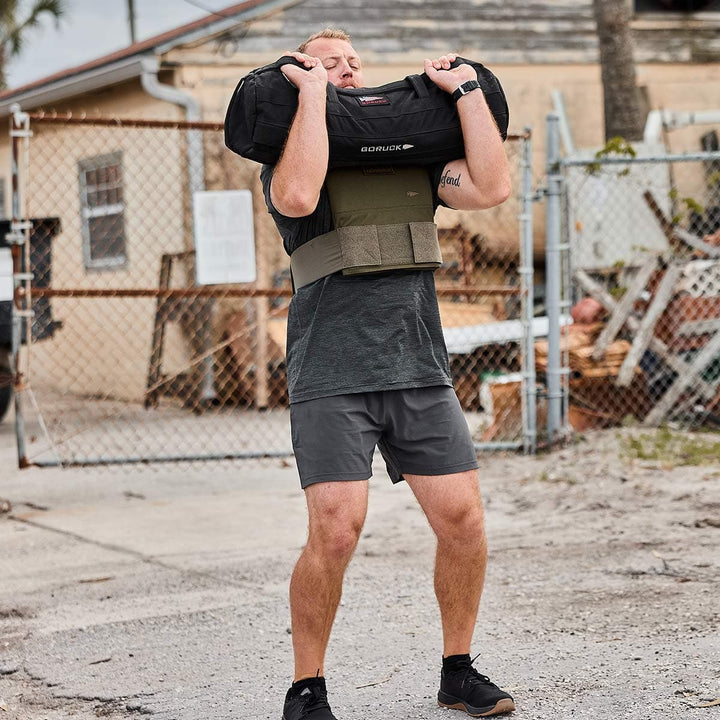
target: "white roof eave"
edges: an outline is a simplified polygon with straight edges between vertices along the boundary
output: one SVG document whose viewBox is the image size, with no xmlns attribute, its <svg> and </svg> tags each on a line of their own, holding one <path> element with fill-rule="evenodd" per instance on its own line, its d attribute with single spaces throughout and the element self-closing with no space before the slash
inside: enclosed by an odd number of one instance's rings
<svg viewBox="0 0 720 720">
<path fill-rule="evenodd" d="M 146 71 L 158 71 L 160 64 L 158 57 L 153 53 L 144 53 L 119 60 L 113 63 L 90 69 L 19 93 L 0 101 L 0 117 L 6 117 L 11 114 L 11 106 L 18 104 L 24 111 L 38 108 L 67 98 L 84 94 L 139 77 Z"/>
<path fill-rule="evenodd" d="M 172 38 L 170 41 L 153 47 L 146 51 L 103 65 L 78 72 L 13 94 L 0 101 L 0 119 L 10 115 L 12 106 L 18 104 L 22 110 L 31 110 L 139 77 L 145 72 L 156 72 L 160 67 L 160 58 L 173 48 L 200 40 L 211 35 L 217 35 L 243 22 L 250 21 L 296 4 L 303 0 L 267 0 L 244 10 L 232 14 L 208 27 L 198 28 Z"/>
</svg>

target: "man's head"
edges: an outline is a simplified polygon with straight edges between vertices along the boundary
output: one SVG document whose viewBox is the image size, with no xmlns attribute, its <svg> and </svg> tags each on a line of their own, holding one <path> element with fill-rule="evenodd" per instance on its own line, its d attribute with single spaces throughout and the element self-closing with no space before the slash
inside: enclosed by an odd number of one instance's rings
<svg viewBox="0 0 720 720">
<path fill-rule="evenodd" d="M 326 28 L 310 37 L 298 47 L 298 51 L 319 58 L 327 71 L 329 82 L 338 87 L 363 87 L 364 83 L 360 58 L 352 46 L 350 36 L 343 30 L 332 28 Z"/>
</svg>

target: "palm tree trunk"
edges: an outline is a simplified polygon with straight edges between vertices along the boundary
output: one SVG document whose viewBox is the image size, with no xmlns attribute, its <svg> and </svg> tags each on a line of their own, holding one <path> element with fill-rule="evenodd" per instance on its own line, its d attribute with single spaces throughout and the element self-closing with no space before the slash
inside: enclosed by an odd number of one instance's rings
<svg viewBox="0 0 720 720">
<path fill-rule="evenodd" d="M 636 74 L 633 53 L 633 40 L 630 28 L 630 12 L 627 0 L 593 0 L 598 37 L 604 100 L 605 128 L 605 140 L 618 136 L 630 141 L 643 139 L 644 121 L 641 98 L 636 83 Z"/>
</svg>

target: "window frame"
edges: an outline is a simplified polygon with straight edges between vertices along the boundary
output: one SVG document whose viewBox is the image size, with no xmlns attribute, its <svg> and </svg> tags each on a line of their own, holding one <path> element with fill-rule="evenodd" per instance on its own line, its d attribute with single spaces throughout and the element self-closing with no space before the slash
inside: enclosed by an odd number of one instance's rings
<svg viewBox="0 0 720 720">
<path fill-rule="evenodd" d="M 128 262 L 127 251 L 127 239 L 125 229 L 125 211 L 126 207 L 124 189 L 123 155 L 122 151 L 117 151 L 78 160 L 80 209 L 83 243 L 83 261 L 86 270 L 105 270 L 120 269 L 126 267 Z M 92 242 L 90 226 L 90 220 L 99 217 L 106 217 L 119 214 L 123 241 L 122 253 L 110 257 L 92 258 Z M 119 167 L 119 181 L 112 188 L 120 188 L 123 198 L 121 202 L 110 204 L 91 206 L 88 201 L 88 187 L 101 187 L 87 185 L 87 172 L 114 166 Z"/>
</svg>

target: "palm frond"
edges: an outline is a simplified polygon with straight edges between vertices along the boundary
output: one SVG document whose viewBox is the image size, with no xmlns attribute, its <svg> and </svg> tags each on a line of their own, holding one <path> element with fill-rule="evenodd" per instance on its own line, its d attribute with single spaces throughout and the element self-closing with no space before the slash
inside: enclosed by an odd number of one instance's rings
<svg viewBox="0 0 720 720">
<path fill-rule="evenodd" d="M 3 30 L 7 27 L 15 24 L 15 20 L 18 10 L 18 0 L 0 0 L 0 26 Z"/>
<path fill-rule="evenodd" d="M 13 57 L 19 55 L 23 48 L 24 44 L 22 28 L 14 27 L 7 31 L 7 34 L 2 37 L 0 41 L 3 45 L 8 47 L 9 51 L 8 56 Z"/>
<path fill-rule="evenodd" d="M 17 0 L 0 0 L 0 44 L 8 49 L 7 56 L 12 57 L 17 56 L 22 52 L 24 44 L 24 38 L 27 31 L 38 26 L 43 15 L 48 13 L 54 17 L 57 26 L 60 19 L 66 12 L 66 5 L 65 0 L 36 0 L 25 19 L 19 22 L 17 18 Z"/>
<path fill-rule="evenodd" d="M 66 11 L 66 5 L 65 0 L 36 0 L 32 7 L 28 16 L 21 24 L 25 29 L 35 27 L 39 22 L 41 17 L 47 13 L 53 16 L 57 25 L 59 21 Z"/>
</svg>

